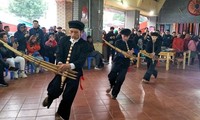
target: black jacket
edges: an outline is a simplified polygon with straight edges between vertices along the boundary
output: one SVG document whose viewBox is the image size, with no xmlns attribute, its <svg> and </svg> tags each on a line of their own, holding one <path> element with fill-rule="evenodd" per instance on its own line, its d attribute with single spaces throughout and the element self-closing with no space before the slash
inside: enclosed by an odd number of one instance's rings
<svg viewBox="0 0 200 120">
<path fill-rule="evenodd" d="M 95 49 L 93 43 L 88 42 L 88 50 L 90 54 L 92 52 L 95 51 Z"/>
<path fill-rule="evenodd" d="M 3 59 L 8 58 L 16 57 L 14 53 L 5 47 L 4 47 L 2 43 L 0 43 L 0 53 Z M 11 46 L 11 45 L 10 44 L 10 46 Z"/>
<path fill-rule="evenodd" d="M 114 58 L 113 62 L 117 64 L 121 64 L 123 68 L 128 68 L 130 64 L 130 59 L 128 58 L 124 58 L 126 57 L 122 54 L 117 52 Z M 128 51 L 127 48 L 126 43 L 121 39 L 119 40 L 117 40 L 115 44 L 115 46 L 121 50 L 128 52 L 126 51 Z M 127 42 L 129 47 L 129 51 L 130 50 L 134 49 L 133 42 L 134 41 L 128 40 Z"/>
<path fill-rule="evenodd" d="M 73 63 L 75 66 L 75 71 L 79 72 L 78 73 L 78 76 L 82 76 L 83 72 L 82 74 L 82 68 L 84 64 L 89 52 L 88 49 L 88 43 L 81 38 L 80 38 L 78 42 L 73 45 L 75 46 L 73 46 L 71 55 L 69 63 Z M 70 36 L 63 36 L 65 37 L 61 38 L 58 44 L 57 57 L 57 62 L 67 63 L 66 62 L 69 51 L 71 43 L 70 40 Z"/>
<path fill-rule="evenodd" d="M 114 44 L 116 39 L 116 35 L 111 31 L 107 33 L 109 34 L 106 35 L 106 41 L 111 42 L 111 44 Z"/>
<path fill-rule="evenodd" d="M 157 38 L 156 42 L 154 44 L 154 49 L 155 55 L 157 55 L 158 56 L 161 51 L 162 40 L 158 38 Z M 153 44 L 152 40 L 150 40 L 147 45 L 146 48 L 146 52 L 151 53 L 153 53 Z"/>
<path fill-rule="evenodd" d="M 9 64 L 4 61 L 2 55 L 0 53 L 0 65 L 4 66 L 2 67 L 4 68 L 8 68 L 9 66 Z M 0 77 L 1 79 L 1 75 Z"/>
<path fill-rule="evenodd" d="M 16 42 L 18 42 L 19 46 L 18 46 L 17 50 L 22 51 L 26 52 L 25 51 L 26 47 L 26 43 L 28 38 L 25 37 L 25 32 L 24 34 L 21 30 L 20 32 L 20 27 L 24 25 L 22 24 L 18 24 L 17 28 L 18 30 L 18 31 L 14 33 L 14 37 Z"/>
<path fill-rule="evenodd" d="M 55 38 L 58 43 L 60 39 L 64 36 L 65 36 L 67 35 L 62 32 L 58 32 L 55 34 Z"/>
<path fill-rule="evenodd" d="M 172 43 L 173 37 L 172 35 L 164 35 L 163 37 L 163 41 L 162 45 L 169 48 L 172 47 Z"/>
</svg>

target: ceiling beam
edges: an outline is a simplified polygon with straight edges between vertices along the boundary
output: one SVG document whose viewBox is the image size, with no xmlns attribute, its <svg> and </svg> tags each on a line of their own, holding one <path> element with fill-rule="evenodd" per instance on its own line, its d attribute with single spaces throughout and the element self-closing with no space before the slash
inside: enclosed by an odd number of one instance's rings
<svg viewBox="0 0 200 120">
<path fill-rule="evenodd" d="M 137 7 L 140 7 L 143 1 L 144 0 L 137 0 Z"/>
<path fill-rule="evenodd" d="M 141 14 L 146 16 L 150 16 L 149 13 L 150 11 L 154 11 L 154 15 L 152 16 L 157 16 L 159 14 L 160 10 L 161 9 L 163 5 L 166 0 L 160 0 L 157 2 L 154 0 L 123 0 L 123 5 L 120 1 L 122 0 L 104 0 L 104 5 L 107 7 L 115 8 L 120 9 L 124 10 L 122 11 L 131 10 L 139 10 Z"/>
</svg>

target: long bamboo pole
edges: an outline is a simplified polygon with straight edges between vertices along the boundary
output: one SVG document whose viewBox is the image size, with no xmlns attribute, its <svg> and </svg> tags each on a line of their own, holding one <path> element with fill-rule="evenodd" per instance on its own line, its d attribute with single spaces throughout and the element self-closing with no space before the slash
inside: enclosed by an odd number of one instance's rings
<svg viewBox="0 0 200 120">
<path fill-rule="evenodd" d="M 38 65 L 42 66 L 44 68 L 49 70 L 50 71 L 55 72 L 53 73 L 59 74 L 66 77 L 73 79 L 77 79 L 75 78 L 78 76 L 74 75 L 78 73 L 75 71 L 69 70 L 64 72 L 60 72 L 58 69 L 59 66 L 56 65 L 48 62 L 46 62 L 42 60 L 35 59 L 35 58 L 29 55 L 25 55 L 25 54 L 18 51 L 12 47 L 10 46 L 6 43 L 1 40 L 0 39 L 0 43 L 2 43 L 5 47 L 13 52 L 18 55 L 24 58 L 29 61 L 33 62 Z"/>
<path fill-rule="evenodd" d="M 103 41 L 109 46 L 118 52 L 122 54 L 126 57 L 130 59 L 132 61 L 136 59 L 137 59 L 136 56 L 131 55 L 127 53 L 127 52 L 120 49 L 112 45 L 104 39 L 102 38 Z"/>
</svg>

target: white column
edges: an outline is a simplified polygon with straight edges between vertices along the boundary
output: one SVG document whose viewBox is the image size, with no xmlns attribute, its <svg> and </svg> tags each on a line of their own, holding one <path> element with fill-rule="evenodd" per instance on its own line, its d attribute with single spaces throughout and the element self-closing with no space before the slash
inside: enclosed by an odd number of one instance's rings
<svg viewBox="0 0 200 120">
<path fill-rule="evenodd" d="M 140 11 L 136 10 L 131 10 L 129 11 L 125 11 L 125 28 L 129 28 L 130 29 L 134 28 L 138 28 L 139 22 Z"/>
</svg>

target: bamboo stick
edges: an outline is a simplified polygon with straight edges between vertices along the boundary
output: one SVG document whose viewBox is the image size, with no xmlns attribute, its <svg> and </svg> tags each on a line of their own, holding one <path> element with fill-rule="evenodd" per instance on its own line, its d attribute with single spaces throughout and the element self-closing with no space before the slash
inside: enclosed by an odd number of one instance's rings
<svg viewBox="0 0 200 120">
<path fill-rule="evenodd" d="M 60 72 L 58 69 L 59 66 L 56 65 L 48 62 L 46 62 L 42 60 L 35 59 L 34 57 L 27 55 L 25 55 L 25 54 L 18 51 L 12 47 L 10 46 L 6 43 L 1 40 L 0 39 L 0 43 L 2 43 L 5 47 L 13 52 L 18 55 L 24 58 L 29 61 L 34 62 L 34 63 L 43 67 L 46 69 L 47 69 L 57 74 L 59 74 L 66 77 L 73 79 L 76 79 L 76 75 L 74 75 L 78 73 L 75 71 L 69 70 L 64 72 Z"/>
<path fill-rule="evenodd" d="M 122 54 L 126 57 L 130 59 L 132 61 L 138 58 L 134 57 L 136 56 L 131 55 L 124 51 L 112 45 L 104 39 L 102 38 L 103 41 L 109 46 L 114 49 L 118 52 Z"/>
</svg>

